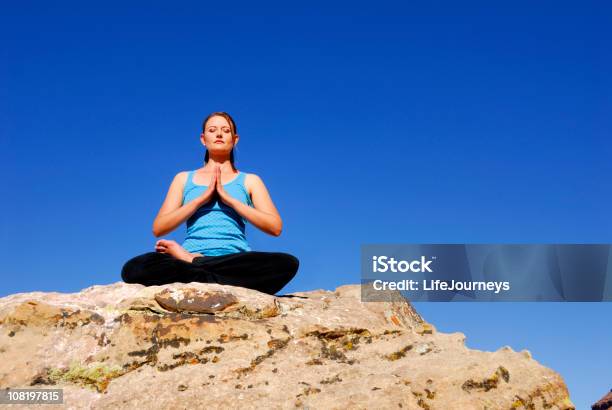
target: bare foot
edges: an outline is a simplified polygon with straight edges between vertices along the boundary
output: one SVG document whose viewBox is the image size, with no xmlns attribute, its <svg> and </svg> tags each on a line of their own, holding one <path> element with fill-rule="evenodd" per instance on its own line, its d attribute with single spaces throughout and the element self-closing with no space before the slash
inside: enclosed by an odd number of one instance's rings
<svg viewBox="0 0 612 410">
<path fill-rule="evenodd" d="M 171 255 L 177 259 L 192 263 L 193 259 L 198 256 L 204 256 L 198 253 L 190 253 L 174 240 L 169 240 L 161 239 L 156 242 L 156 252 L 165 253 Z"/>
</svg>

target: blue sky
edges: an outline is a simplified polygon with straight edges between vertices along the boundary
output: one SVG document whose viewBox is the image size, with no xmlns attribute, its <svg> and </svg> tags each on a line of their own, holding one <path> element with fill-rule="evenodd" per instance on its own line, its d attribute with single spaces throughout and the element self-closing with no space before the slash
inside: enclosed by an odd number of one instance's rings
<svg viewBox="0 0 612 410">
<path fill-rule="evenodd" d="M 606 40 L 612 35 L 612 8 L 602 2 L 547 2 L 494 5 L 489 2 L 438 2 L 415 6 L 392 3 L 237 4 L 229 6 L 184 2 L 87 5 L 78 2 L 48 3 L 23 2 L 1 6 L 0 102 L 1 170 L 6 177 L 1 201 L 3 284 L 0 295 L 37 290 L 73 292 L 91 285 L 118 282 L 122 264 L 132 256 L 153 250 L 152 223 L 175 173 L 202 167 L 204 154 L 198 138 L 202 119 L 211 111 L 224 110 L 234 115 L 241 138 L 235 158 L 239 170 L 258 174 L 264 180 L 284 221 L 284 233 L 276 239 L 249 226 L 247 233 L 252 249 L 291 252 L 301 260 L 299 273 L 282 293 L 359 283 L 359 245 L 366 243 L 611 243 L 612 218 L 607 208 L 610 201 L 611 59 Z M 481 303 L 467 304 L 419 303 L 418 310 L 442 331 L 463 331 L 469 347 L 494 351 L 504 345 L 530 350 L 536 360 L 562 373 L 579 408 L 587 407 L 612 388 L 610 303 Z M 181 241 L 185 226 L 165 237 Z"/>
</svg>

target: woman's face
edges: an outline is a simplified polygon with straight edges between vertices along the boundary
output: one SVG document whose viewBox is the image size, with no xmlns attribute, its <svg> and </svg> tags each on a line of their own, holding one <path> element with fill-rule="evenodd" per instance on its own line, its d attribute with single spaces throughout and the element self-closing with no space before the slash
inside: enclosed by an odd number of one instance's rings
<svg viewBox="0 0 612 410">
<path fill-rule="evenodd" d="M 222 152 L 226 151 L 229 153 L 237 142 L 238 140 L 238 135 L 233 136 L 232 133 L 231 127 L 227 119 L 221 116 L 212 116 L 207 122 L 204 131 L 201 136 L 202 143 L 204 144 L 209 151 L 215 151 Z"/>
</svg>

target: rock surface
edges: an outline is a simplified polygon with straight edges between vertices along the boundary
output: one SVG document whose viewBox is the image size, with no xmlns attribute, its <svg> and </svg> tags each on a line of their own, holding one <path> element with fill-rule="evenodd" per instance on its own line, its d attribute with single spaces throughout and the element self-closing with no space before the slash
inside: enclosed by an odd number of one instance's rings
<svg viewBox="0 0 612 410">
<path fill-rule="evenodd" d="M 592 410 L 607 410 L 612 408 L 612 388 L 609 393 L 608 393 L 598 401 L 594 404 L 591 406 Z"/>
<path fill-rule="evenodd" d="M 539 364 L 527 351 L 517 352 L 506 346 L 494 352 L 466 349 L 463 333 L 443 334 L 425 321 L 399 293 L 393 292 L 392 302 L 361 303 L 360 285 L 344 285 L 334 291 L 318 290 L 274 296 L 244 288 L 218 284 L 182 283 L 148 287 L 119 282 L 109 285 L 96 285 L 71 294 L 38 292 L 15 294 L 0 299 L 0 388 L 63 388 L 65 408 L 296 408 L 344 409 L 350 408 L 461 409 L 573 409 L 565 383 L 559 374 Z"/>
</svg>

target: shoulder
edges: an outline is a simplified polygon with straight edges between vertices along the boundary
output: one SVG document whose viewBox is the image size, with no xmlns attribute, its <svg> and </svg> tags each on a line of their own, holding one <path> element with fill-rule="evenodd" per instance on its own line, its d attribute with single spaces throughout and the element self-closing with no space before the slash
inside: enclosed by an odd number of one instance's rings
<svg viewBox="0 0 612 410">
<path fill-rule="evenodd" d="M 174 177 L 172 183 L 173 185 L 177 185 L 184 186 L 187 181 L 188 176 L 190 171 L 179 171 Z"/>
<path fill-rule="evenodd" d="M 263 185 L 263 181 L 262 180 L 257 174 L 251 173 L 244 173 L 245 175 L 244 184 L 247 191 L 250 195 L 253 191 L 253 189 L 255 189 L 258 187 Z"/>
</svg>

